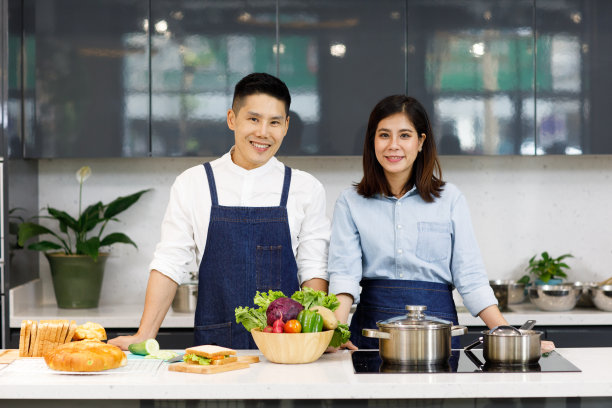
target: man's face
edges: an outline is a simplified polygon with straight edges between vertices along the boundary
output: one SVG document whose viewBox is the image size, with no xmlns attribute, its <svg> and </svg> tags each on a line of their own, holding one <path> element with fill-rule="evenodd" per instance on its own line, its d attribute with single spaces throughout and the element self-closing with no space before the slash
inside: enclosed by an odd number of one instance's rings
<svg viewBox="0 0 612 408">
<path fill-rule="evenodd" d="M 235 164 L 248 170 L 254 169 L 263 165 L 276 154 L 287 132 L 289 121 L 283 101 L 266 94 L 254 94 L 243 98 L 237 112 L 230 108 L 227 114 L 228 127 L 235 133 L 235 147 L 231 158 Z"/>
</svg>

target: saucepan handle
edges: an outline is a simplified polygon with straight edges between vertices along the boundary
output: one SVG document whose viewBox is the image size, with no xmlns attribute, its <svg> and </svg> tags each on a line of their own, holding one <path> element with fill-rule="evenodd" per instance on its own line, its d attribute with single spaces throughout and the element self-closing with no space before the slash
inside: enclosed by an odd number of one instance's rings
<svg viewBox="0 0 612 408">
<path fill-rule="evenodd" d="M 479 337 L 476 341 L 467 346 L 466 346 L 464 350 L 468 351 L 477 346 L 483 343 L 483 337 Z"/>
<path fill-rule="evenodd" d="M 460 325 L 453 325 L 451 328 L 451 337 L 463 335 L 467 333 L 468 329 L 466 326 Z"/>
<path fill-rule="evenodd" d="M 362 335 L 366 337 L 384 339 L 390 339 L 391 337 L 390 333 L 377 330 L 373 329 L 362 329 Z"/>
</svg>

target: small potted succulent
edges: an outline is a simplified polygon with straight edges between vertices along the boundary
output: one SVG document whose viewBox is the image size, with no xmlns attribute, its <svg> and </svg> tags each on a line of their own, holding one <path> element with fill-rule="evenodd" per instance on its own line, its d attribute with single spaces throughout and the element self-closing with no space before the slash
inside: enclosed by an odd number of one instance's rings
<svg viewBox="0 0 612 408">
<path fill-rule="evenodd" d="M 117 198 L 106 204 L 99 202 L 93 204 L 81 211 L 81 203 L 83 183 L 91 174 L 90 166 L 83 166 L 77 171 L 76 176 L 79 186 L 79 212 L 76 218 L 63 211 L 50 207 L 46 208 L 46 215 L 35 216 L 39 218 L 58 221 L 58 230 L 53 230 L 36 222 L 26 221 L 20 223 L 18 233 L 18 245 L 27 249 L 40 251 L 44 253 L 49 262 L 56 299 L 59 308 L 93 308 L 98 306 L 105 264 L 108 257 L 108 251 L 101 251 L 113 244 L 120 243 L 138 246 L 126 235 L 119 232 L 104 234 L 105 229 L 109 222 L 118 220 L 116 216 L 136 203 L 142 195 L 150 189 L 142 190 L 130 195 Z M 26 242 L 40 236 L 46 236 L 52 239 L 37 241 L 25 246 Z"/>
<path fill-rule="evenodd" d="M 530 273 L 524 276 L 517 282 L 521 283 L 530 284 L 530 274 L 536 277 L 534 283 L 537 285 L 551 285 L 563 283 L 561 282 L 568 277 L 563 269 L 569 270 L 571 268 L 564 262 L 564 259 L 574 257 L 570 254 L 564 254 L 556 258 L 551 257 L 545 250 L 539 259 L 536 259 L 537 255 L 535 255 L 529 260 L 529 264 L 526 270 Z"/>
</svg>

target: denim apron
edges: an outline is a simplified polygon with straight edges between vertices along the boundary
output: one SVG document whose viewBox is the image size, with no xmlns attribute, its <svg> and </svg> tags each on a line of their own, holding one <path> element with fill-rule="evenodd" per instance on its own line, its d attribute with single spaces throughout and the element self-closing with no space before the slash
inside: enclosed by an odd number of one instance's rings
<svg viewBox="0 0 612 408">
<path fill-rule="evenodd" d="M 199 270 L 198 300 L 195 313 L 194 340 L 196 345 L 215 344 L 236 349 L 251 349 L 256 348 L 251 335 L 242 325 L 235 322 L 235 308 L 239 306 L 254 306 L 253 301 L 256 291 L 280 290 L 289 295 L 299 289 L 297 274 L 297 266 L 292 248 L 286 207 L 291 179 L 291 168 L 285 166 L 285 173 L 280 205 L 276 207 L 232 207 L 219 205 L 215 181 L 212 169 L 209 163 L 205 163 L 212 204 L 206 245 Z"/>
<path fill-rule="evenodd" d="M 458 325 L 458 318 L 452 294 L 452 286 L 441 283 L 407 280 L 373 279 L 365 279 L 360 282 L 362 289 L 360 297 L 360 301 L 352 318 L 350 326 L 351 336 L 351 342 L 361 349 L 379 349 L 379 339 L 366 337 L 361 334 L 363 328 L 378 329 L 376 322 L 406 314 L 405 305 L 423 305 L 427 307 L 425 314 L 446 320 Z M 452 349 L 461 348 L 458 336 L 452 337 L 451 344 Z"/>
</svg>

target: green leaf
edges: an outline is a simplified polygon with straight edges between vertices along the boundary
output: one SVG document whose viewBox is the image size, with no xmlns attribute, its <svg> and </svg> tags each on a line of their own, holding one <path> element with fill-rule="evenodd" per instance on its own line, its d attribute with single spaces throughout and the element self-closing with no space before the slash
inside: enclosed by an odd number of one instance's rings
<svg viewBox="0 0 612 408">
<path fill-rule="evenodd" d="M 50 207 L 48 207 L 47 210 L 50 215 L 54 218 L 59 221 L 60 225 L 60 230 L 65 233 L 68 230 L 65 228 L 69 228 L 74 231 L 79 231 L 78 222 L 72 217 L 64 211 L 60 211 Z"/>
<path fill-rule="evenodd" d="M 27 248 L 31 250 L 42 251 L 46 251 L 53 250 L 62 249 L 64 248 L 60 245 L 56 243 L 48 241 L 42 241 L 31 244 Z"/>
<path fill-rule="evenodd" d="M 110 203 L 107 206 L 103 216 L 106 219 L 111 219 L 116 215 L 124 211 L 137 202 L 142 195 L 152 189 L 146 189 L 130 195 L 129 196 L 119 197 Z"/>
<path fill-rule="evenodd" d="M 92 257 L 95 262 L 97 259 L 100 245 L 100 241 L 98 237 L 93 237 L 85 241 L 77 242 L 76 246 L 77 250 L 77 254 L 81 254 L 88 255 Z"/>
<path fill-rule="evenodd" d="M 137 249 L 137 245 L 126 235 L 122 233 L 112 233 L 104 237 L 100 243 L 100 246 L 107 246 L 116 243 L 121 243 L 133 245 Z"/>
<path fill-rule="evenodd" d="M 18 236 L 18 242 L 20 246 L 24 246 L 25 242 L 31 238 L 35 237 L 42 234 L 55 234 L 51 230 L 41 225 L 29 222 L 25 222 L 19 225 Z"/>
<path fill-rule="evenodd" d="M 517 282 L 517 283 L 528 284 L 530 281 L 530 277 L 528 275 L 524 275 L 524 276 L 520 278 Z"/>
<path fill-rule="evenodd" d="M 78 221 L 78 231 L 82 233 L 85 232 L 90 231 L 95 228 L 96 225 L 105 220 L 99 216 L 102 214 L 103 205 L 102 202 L 99 202 L 94 204 L 87 207 L 82 213 Z"/>
</svg>

